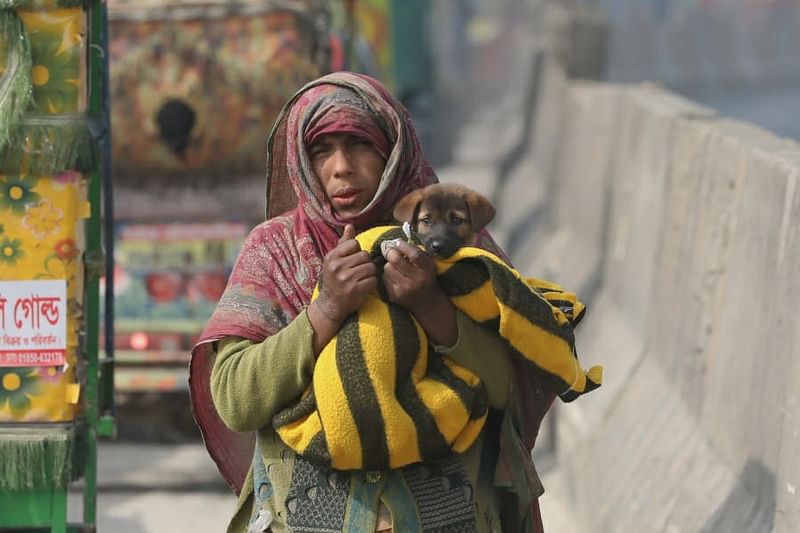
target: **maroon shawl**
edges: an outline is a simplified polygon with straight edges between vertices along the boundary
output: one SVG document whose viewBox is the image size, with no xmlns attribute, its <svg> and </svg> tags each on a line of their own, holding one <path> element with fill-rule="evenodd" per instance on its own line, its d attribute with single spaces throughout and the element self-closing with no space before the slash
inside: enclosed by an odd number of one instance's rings
<svg viewBox="0 0 800 533">
<path fill-rule="evenodd" d="M 214 360 L 213 343 L 227 336 L 235 336 L 260 341 L 280 330 L 293 320 L 308 304 L 320 273 L 324 255 L 336 245 L 346 222 L 363 229 L 390 221 L 393 205 L 406 193 L 439 180 L 423 155 L 408 112 L 378 81 L 363 75 L 340 72 L 327 75 L 306 85 L 292 97 L 278 116 L 268 142 L 267 189 L 267 221 L 253 229 L 244 244 L 219 303 L 192 353 L 189 383 L 193 411 L 208 450 L 229 485 L 238 493 L 241 489 L 252 460 L 254 440 L 252 435 L 236 433 L 227 428 L 216 413 L 210 393 L 210 375 Z M 335 131 L 352 133 L 368 139 L 387 160 L 375 198 L 362 212 L 348 219 L 340 219 L 333 210 L 313 172 L 307 153 L 307 142 L 320 134 Z M 502 255 L 488 233 L 482 232 L 477 245 Z"/>
</svg>

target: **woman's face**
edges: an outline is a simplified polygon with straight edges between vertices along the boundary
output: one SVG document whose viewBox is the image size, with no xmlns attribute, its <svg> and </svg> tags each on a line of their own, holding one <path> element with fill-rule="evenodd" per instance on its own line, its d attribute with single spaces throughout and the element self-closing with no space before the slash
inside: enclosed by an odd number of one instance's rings
<svg viewBox="0 0 800 533">
<path fill-rule="evenodd" d="M 368 205 L 376 193 L 385 165 L 385 161 L 378 151 L 368 141 L 347 133 L 321 134 L 307 149 L 314 172 L 320 181 L 328 199 L 336 213 L 342 217 L 347 218 L 357 215 Z"/>
</svg>

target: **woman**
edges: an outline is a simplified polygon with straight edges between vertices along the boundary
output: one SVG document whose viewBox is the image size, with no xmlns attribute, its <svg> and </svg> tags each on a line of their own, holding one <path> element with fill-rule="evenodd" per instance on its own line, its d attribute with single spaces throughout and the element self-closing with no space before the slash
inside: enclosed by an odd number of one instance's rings
<svg viewBox="0 0 800 533">
<path fill-rule="evenodd" d="M 297 203 L 295 208 L 256 227 L 245 242 L 226 289 L 192 357 L 191 386 L 194 411 L 209 451 L 241 499 L 228 531 L 451 531 L 541 531 L 536 500 L 541 490 L 529 456 L 540 418 L 552 400 L 533 381 L 520 388 L 510 382 L 527 376 L 513 367 L 499 338 L 456 311 L 437 284 L 432 260 L 405 242 L 389 253 L 381 278 L 389 299 L 414 315 L 436 349 L 482 378 L 493 413 L 480 437 L 464 454 L 452 454 L 434 463 L 386 471 L 331 471 L 295 455 L 277 436 L 270 421 L 277 412 L 297 402 L 310 383 L 317 354 L 379 283 L 377 269 L 353 238 L 357 231 L 389 222 L 394 203 L 407 193 L 437 180 L 423 156 L 408 113 L 377 80 L 351 73 L 334 73 L 307 84 L 287 104 L 277 120 L 268 144 L 268 205 Z M 538 413 L 521 413 L 521 400 L 537 407 Z M 478 245 L 493 249 L 491 238 L 483 233 Z M 312 290 L 320 282 L 320 295 L 311 303 Z M 256 433 L 255 454 L 252 442 L 241 435 Z"/>
</svg>

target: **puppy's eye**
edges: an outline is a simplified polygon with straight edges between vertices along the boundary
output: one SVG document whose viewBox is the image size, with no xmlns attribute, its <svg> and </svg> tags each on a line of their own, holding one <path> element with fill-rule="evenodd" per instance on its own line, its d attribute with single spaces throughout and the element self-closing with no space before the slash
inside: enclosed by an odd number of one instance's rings
<svg viewBox="0 0 800 533">
<path fill-rule="evenodd" d="M 420 223 L 426 226 L 429 226 L 431 222 L 430 217 L 426 216 L 419 220 Z"/>
<path fill-rule="evenodd" d="M 460 225 L 466 221 L 462 218 L 456 215 L 452 215 L 451 218 L 451 223 L 455 225 Z"/>
</svg>

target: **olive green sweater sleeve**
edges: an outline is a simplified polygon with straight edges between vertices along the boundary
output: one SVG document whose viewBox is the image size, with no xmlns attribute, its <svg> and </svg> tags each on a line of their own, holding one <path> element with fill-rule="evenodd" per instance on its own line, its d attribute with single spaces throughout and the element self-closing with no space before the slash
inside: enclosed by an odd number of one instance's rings
<svg viewBox="0 0 800 533">
<path fill-rule="evenodd" d="M 489 403 L 492 407 L 500 409 L 505 408 L 509 397 L 511 370 L 507 345 L 498 333 L 489 330 L 475 322 L 462 312 L 457 310 L 458 340 L 454 346 L 440 351 L 455 362 L 471 371 L 480 377 L 487 392 Z"/>
<path fill-rule="evenodd" d="M 270 423 L 274 414 L 296 401 L 310 384 L 315 362 L 313 350 L 313 330 L 305 310 L 285 328 L 261 342 L 256 342 L 236 337 L 228 337 L 221 340 L 211 376 L 211 389 L 213 401 L 222 420 L 232 430 L 241 432 L 256 430 Z"/>
</svg>

